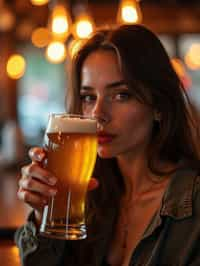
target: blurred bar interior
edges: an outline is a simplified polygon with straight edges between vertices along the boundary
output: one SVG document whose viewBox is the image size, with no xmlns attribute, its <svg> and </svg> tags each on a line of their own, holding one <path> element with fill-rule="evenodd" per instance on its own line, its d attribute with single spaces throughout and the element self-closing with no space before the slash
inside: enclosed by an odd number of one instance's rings
<svg viewBox="0 0 200 266">
<path fill-rule="evenodd" d="M 5 243 L 0 249 L 0 257 L 4 265 L 19 265 L 18 255 L 12 240 L 14 231 L 24 222 L 29 210 L 26 206 L 17 200 L 17 183 L 20 173 L 20 167 L 28 161 L 27 150 L 34 145 L 42 145 L 44 129 L 50 112 L 64 112 L 64 100 L 67 87 L 67 80 L 66 69 L 71 57 L 79 48 L 84 40 L 97 28 L 104 26 L 113 26 L 120 23 L 142 23 L 157 33 L 168 52 L 176 71 L 183 81 L 194 104 L 199 108 L 200 104 L 200 0 L 194 0 L 94 0 L 19 0 L 0 0 L 0 127 L 0 242 Z M 5 254 L 13 255 L 13 261 Z"/>
</svg>

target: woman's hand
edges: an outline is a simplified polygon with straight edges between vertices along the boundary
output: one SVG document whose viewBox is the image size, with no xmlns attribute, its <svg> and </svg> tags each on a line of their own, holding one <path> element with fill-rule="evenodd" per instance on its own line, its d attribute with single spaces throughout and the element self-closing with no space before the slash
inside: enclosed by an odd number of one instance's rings
<svg viewBox="0 0 200 266">
<path fill-rule="evenodd" d="M 45 151 L 42 148 L 37 147 L 30 149 L 29 154 L 32 161 L 29 165 L 24 166 L 21 171 L 21 177 L 19 183 L 18 198 L 31 206 L 35 211 L 36 222 L 39 224 L 41 223 L 43 209 L 47 202 L 50 197 L 56 195 L 57 191 L 56 185 L 57 179 L 53 174 L 46 170 L 43 166 L 43 162 L 45 161 L 46 157 Z M 92 177 L 88 186 L 88 189 L 91 190 L 95 189 L 98 185 L 98 181 Z"/>
<path fill-rule="evenodd" d="M 40 224 L 42 216 L 43 208 L 47 203 L 49 198 L 55 195 L 57 191 L 56 186 L 57 179 L 50 172 L 43 168 L 43 162 L 46 158 L 45 151 L 41 148 L 36 147 L 29 150 L 29 155 L 32 161 L 29 165 L 24 166 L 21 170 L 21 177 L 19 183 L 18 198 L 31 206 L 35 211 L 36 223 Z"/>
</svg>

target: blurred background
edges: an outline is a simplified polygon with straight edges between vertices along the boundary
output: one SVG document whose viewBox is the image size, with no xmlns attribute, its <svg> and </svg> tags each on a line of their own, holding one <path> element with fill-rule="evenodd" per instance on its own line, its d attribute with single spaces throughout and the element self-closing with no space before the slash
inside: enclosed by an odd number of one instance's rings
<svg viewBox="0 0 200 266">
<path fill-rule="evenodd" d="M 194 0 L 120 0 L 67 0 L 22 0 L 18 1 L 10 0 L 0 0 L 0 65 L 1 69 L 0 76 L 0 119 L 2 154 L 2 158 L 11 156 L 5 147 L 4 130 L 17 126 L 22 135 L 25 146 L 41 145 L 44 128 L 50 112 L 59 112 L 64 111 L 64 102 L 67 85 L 66 65 L 81 44 L 82 40 L 88 37 L 95 28 L 123 23 L 142 23 L 157 33 L 168 52 L 178 73 L 184 81 L 190 95 L 198 106 L 200 99 L 200 22 L 200 0 Z M 21 150 L 15 152 L 19 152 L 20 157 Z"/>
<path fill-rule="evenodd" d="M 71 58 L 81 45 L 96 28 L 126 23 L 142 23 L 155 32 L 163 43 L 172 61 L 173 66 L 182 80 L 191 99 L 198 109 L 200 105 L 200 0 L 78 0 L 0 0 L 0 174 L 0 239 L 12 238 L 14 230 L 24 222 L 29 210 L 17 200 L 16 195 L 20 167 L 28 161 L 27 150 L 34 145 L 41 145 L 45 126 L 50 112 L 61 112 L 65 110 L 65 93 L 68 87 L 67 66 Z M 3 265 L 9 265 L 7 261 Z"/>
</svg>

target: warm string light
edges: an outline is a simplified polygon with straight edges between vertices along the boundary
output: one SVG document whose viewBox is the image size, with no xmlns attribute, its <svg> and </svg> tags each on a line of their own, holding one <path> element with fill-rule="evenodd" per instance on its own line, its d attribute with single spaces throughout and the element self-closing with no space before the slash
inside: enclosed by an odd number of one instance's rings
<svg viewBox="0 0 200 266">
<path fill-rule="evenodd" d="M 141 23 L 142 19 L 142 14 L 139 3 L 137 0 L 121 0 L 119 6 L 117 18 L 118 23 L 126 23 L 128 24 Z"/>
<path fill-rule="evenodd" d="M 30 0 L 33 5 L 40 6 L 47 4 L 49 1 L 50 0 Z"/>
<path fill-rule="evenodd" d="M 47 28 L 51 37 L 46 48 L 45 55 L 47 60 L 52 63 L 56 64 L 60 63 L 64 61 L 66 57 L 66 48 L 64 43 L 67 39 L 70 34 L 71 19 L 66 4 L 62 3 L 57 3 L 52 9 L 48 24 L 48 28 Z"/>
<path fill-rule="evenodd" d="M 5 32 L 10 30 L 13 29 L 14 26 L 16 22 L 16 18 L 11 8 L 4 2 L 6 1 L 0 1 L 0 32 Z"/>
<path fill-rule="evenodd" d="M 200 43 L 193 43 L 188 50 L 185 56 L 184 60 L 188 68 L 190 68 L 192 70 L 196 70 L 200 69 Z"/>
<path fill-rule="evenodd" d="M 50 26 L 50 30 L 53 36 L 53 38 L 59 40 L 64 41 L 68 37 L 70 29 L 71 23 L 71 19 L 68 10 L 67 6 L 66 6 L 63 4 L 58 4 L 53 8 L 52 13 L 50 17 L 50 23 L 49 21 Z"/>
<path fill-rule="evenodd" d="M 64 43 L 56 41 L 55 42 L 51 42 L 47 47 L 45 55 L 46 55 L 47 60 L 51 62 L 52 63 L 62 63 L 64 60 L 66 56 L 66 48 L 64 44 Z"/>
<path fill-rule="evenodd" d="M 78 38 L 83 39 L 87 39 L 92 33 L 94 30 L 94 24 L 92 20 L 89 16 L 90 15 L 85 14 L 80 16 L 79 16 L 75 24 L 75 28 L 74 33 L 77 39 Z"/>
<path fill-rule="evenodd" d="M 72 34 L 73 34 L 75 38 L 82 39 L 88 39 L 94 30 L 95 25 L 89 10 L 88 4 L 88 0 L 83 0 L 81 1 L 80 1 L 74 6 L 73 13 L 75 17 L 75 21 L 74 26 L 72 30 Z"/>
<path fill-rule="evenodd" d="M 41 28 L 36 28 L 32 33 L 31 40 L 34 45 L 39 48 L 42 48 L 48 45 L 51 39 L 50 33 L 48 29 L 43 27 L 39 27 Z"/>
<path fill-rule="evenodd" d="M 66 56 L 66 51 L 65 42 L 69 36 L 74 36 L 74 41 L 68 46 L 68 53 L 70 57 L 74 56 L 80 48 L 82 44 L 82 40 L 87 39 L 91 35 L 94 30 L 95 25 L 86 7 L 86 1 L 84 5 L 79 5 L 81 12 L 77 12 L 75 21 L 73 25 L 71 19 L 67 5 L 62 1 L 56 0 L 56 3 L 52 9 L 49 20 L 47 28 L 37 28 L 32 32 L 31 39 L 32 42 L 36 47 L 41 48 L 46 47 L 46 51 L 45 53 L 47 60 L 53 63 L 59 63 L 63 62 Z M 125 23 L 137 23 L 141 22 L 142 17 L 140 8 L 138 2 L 134 0 L 121 0 L 118 13 L 118 21 Z M 11 65 L 10 60 L 8 61 L 7 68 L 8 75 L 13 78 L 20 78 L 24 74 L 25 68 L 25 60 L 18 58 L 18 63 L 13 63 L 12 68 Z M 47 4 L 50 0 L 30 0 L 33 5 L 39 6 Z"/>
<path fill-rule="evenodd" d="M 24 57 L 19 54 L 14 54 L 9 57 L 6 68 L 8 76 L 13 79 L 17 79 L 21 78 L 24 74 L 25 73 L 26 63 Z"/>
</svg>

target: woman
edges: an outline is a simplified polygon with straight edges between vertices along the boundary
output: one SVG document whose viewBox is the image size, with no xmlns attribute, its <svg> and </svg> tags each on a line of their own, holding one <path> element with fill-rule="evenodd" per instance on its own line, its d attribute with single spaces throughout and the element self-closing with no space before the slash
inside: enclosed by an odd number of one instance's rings
<svg viewBox="0 0 200 266">
<path fill-rule="evenodd" d="M 87 221 L 89 234 L 87 240 L 77 241 L 66 241 L 45 239 L 38 235 L 37 228 L 41 220 L 42 209 L 50 196 L 56 194 L 56 178 L 40 166 L 45 156 L 44 150 L 37 148 L 32 149 L 30 155 L 33 163 L 22 168 L 22 177 L 19 183 L 18 197 L 35 209 L 29 218 L 29 222 L 16 233 L 16 241 L 20 247 L 21 255 L 24 265 L 92 265 L 110 265 L 114 266 L 141 265 L 200 265 L 200 257 L 198 253 L 200 227 L 200 199 L 198 170 L 199 172 L 199 155 L 197 147 L 198 131 L 195 115 L 182 85 L 171 65 L 170 60 L 159 40 L 151 31 L 140 25 L 123 25 L 113 30 L 97 32 L 81 49 L 75 57 L 72 66 L 72 84 L 68 91 L 67 106 L 69 113 L 82 113 L 86 115 L 96 117 L 98 122 L 98 157 L 94 174 L 94 178 L 90 184 L 90 191 L 88 195 Z"/>
</svg>

